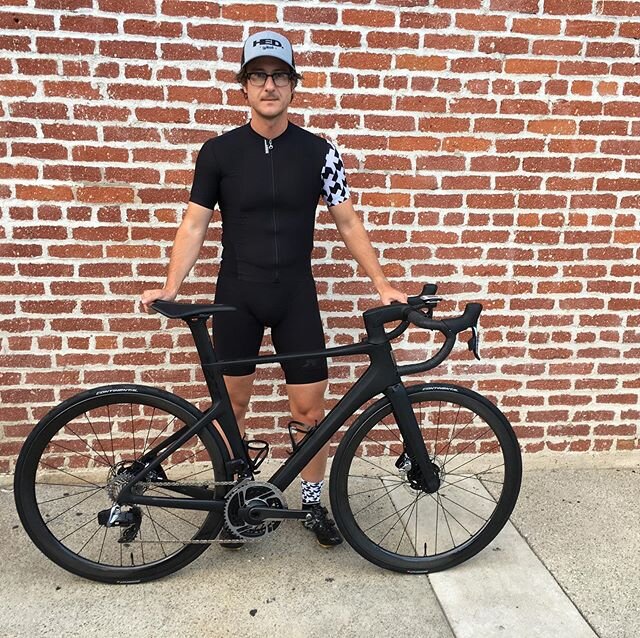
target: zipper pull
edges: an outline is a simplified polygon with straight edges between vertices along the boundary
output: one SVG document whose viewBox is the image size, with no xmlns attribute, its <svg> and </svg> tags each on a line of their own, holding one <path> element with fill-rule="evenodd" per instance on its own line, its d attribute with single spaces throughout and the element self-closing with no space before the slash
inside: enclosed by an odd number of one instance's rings
<svg viewBox="0 0 640 638">
<path fill-rule="evenodd" d="M 269 154 L 270 151 L 274 149 L 273 148 L 272 140 L 266 140 L 265 138 L 264 142 L 265 146 L 265 154 Z"/>
</svg>

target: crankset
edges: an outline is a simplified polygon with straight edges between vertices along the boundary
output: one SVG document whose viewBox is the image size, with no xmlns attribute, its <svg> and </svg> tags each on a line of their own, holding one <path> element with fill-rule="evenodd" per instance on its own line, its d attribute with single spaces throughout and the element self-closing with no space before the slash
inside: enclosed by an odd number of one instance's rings
<svg viewBox="0 0 640 638">
<path fill-rule="evenodd" d="M 232 535 L 241 539 L 253 540 L 271 533 L 280 525 L 281 520 L 272 520 L 261 517 L 253 523 L 250 514 L 252 508 L 267 508 L 271 511 L 276 510 L 286 510 L 287 506 L 285 498 L 281 491 L 270 483 L 246 480 L 242 482 L 230 490 L 226 496 L 224 513 L 225 523 L 228 530 Z"/>
</svg>

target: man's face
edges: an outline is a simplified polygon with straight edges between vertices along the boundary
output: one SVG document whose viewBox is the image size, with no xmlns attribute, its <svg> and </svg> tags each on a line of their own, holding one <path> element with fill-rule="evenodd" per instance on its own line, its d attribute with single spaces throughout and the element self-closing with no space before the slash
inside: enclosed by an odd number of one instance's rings
<svg viewBox="0 0 640 638">
<path fill-rule="evenodd" d="M 272 77 L 268 77 L 263 86 L 254 86 L 248 79 L 245 85 L 248 102 L 251 108 L 266 119 L 275 119 L 287 110 L 293 94 L 293 84 L 289 81 L 285 87 L 276 86 Z M 251 61 L 247 66 L 247 73 L 256 72 L 263 72 L 268 74 L 279 73 L 288 73 L 292 72 L 287 64 L 275 58 L 263 56 Z"/>
</svg>

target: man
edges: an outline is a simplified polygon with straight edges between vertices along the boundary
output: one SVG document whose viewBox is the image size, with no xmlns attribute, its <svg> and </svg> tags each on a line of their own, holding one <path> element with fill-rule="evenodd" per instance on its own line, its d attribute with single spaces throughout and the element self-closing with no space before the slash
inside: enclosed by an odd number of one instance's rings
<svg viewBox="0 0 640 638">
<path fill-rule="evenodd" d="M 249 123 L 205 142 L 198 156 L 188 208 L 175 238 L 164 288 L 144 291 L 142 301 L 147 309 L 154 300 L 174 300 L 181 284 L 198 257 L 214 209 L 218 204 L 222 217 L 222 257 L 214 302 L 236 306 L 237 312 L 217 314 L 214 321 L 214 347 L 221 360 L 257 356 L 265 327 L 269 325 L 276 353 L 322 350 L 325 344 L 310 260 L 316 209 L 319 198 L 323 198 L 348 249 L 373 282 L 384 305 L 396 301 L 406 302 L 406 295 L 392 287 L 384 275 L 363 226 L 352 205 L 340 155 L 334 145 L 288 121 L 288 109 L 300 76 L 296 71 L 291 45 L 283 35 L 265 30 L 250 36 L 244 43 L 241 67 L 237 77 L 252 113 Z M 325 358 L 282 363 L 292 419 L 309 428 L 322 419 L 328 374 Z M 305 523 L 323 546 L 336 546 L 342 540 L 326 509 L 319 504 L 329 449 L 328 444 L 302 471 L 302 504 L 312 515 Z M 255 366 L 225 370 L 225 382 L 242 433 L 255 375 Z"/>
</svg>

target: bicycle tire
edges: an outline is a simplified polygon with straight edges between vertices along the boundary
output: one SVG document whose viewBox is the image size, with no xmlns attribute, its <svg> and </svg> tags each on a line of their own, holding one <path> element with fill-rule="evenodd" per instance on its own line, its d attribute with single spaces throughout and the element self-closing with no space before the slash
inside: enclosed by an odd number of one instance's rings
<svg viewBox="0 0 640 638">
<path fill-rule="evenodd" d="M 473 557 L 491 542 L 505 525 L 516 503 L 521 483 L 522 469 L 520 448 L 511 425 L 499 409 L 484 397 L 468 389 L 448 384 L 421 384 L 406 388 L 433 463 L 438 466 L 442 484 L 433 496 L 411 487 L 409 475 L 403 475 L 395 462 L 406 462 L 404 446 L 388 399 L 383 398 L 368 408 L 349 429 L 341 441 L 333 461 L 330 478 L 330 496 L 333 513 L 339 528 L 351 547 L 369 561 L 383 568 L 404 573 L 429 573 L 448 569 Z M 440 431 L 450 437 L 446 444 L 437 442 Z M 438 539 L 439 524 L 444 535 Z"/>
<path fill-rule="evenodd" d="M 139 583 L 163 577 L 184 567 L 206 550 L 209 544 L 188 544 L 178 541 L 215 538 L 223 525 L 222 513 L 140 506 L 141 521 L 137 536 L 128 544 L 118 541 L 123 528 L 100 526 L 96 512 L 111 508 L 114 493 L 126 480 L 126 465 L 183 425 L 193 425 L 203 414 L 184 399 L 161 390 L 140 385 L 128 384 L 95 388 L 71 397 L 45 415 L 26 439 L 17 461 L 14 484 L 16 506 L 22 525 L 33 542 L 49 559 L 68 571 L 88 579 L 109 583 Z M 165 481 L 226 481 L 227 450 L 217 430 L 210 424 L 162 463 Z M 175 492 L 158 484 L 148 488 L 158 496 L 176 496 Z M 218 485 L 213 493 L 215 498 L 222 498 L 226 488 Z M 179 529 L 190 536 L 186 540 L 173 533 Z M 68 533 L 79 519 L 80 527 Z M 97 543 L 101 543 L 99 556 Z"/>
</svg>

